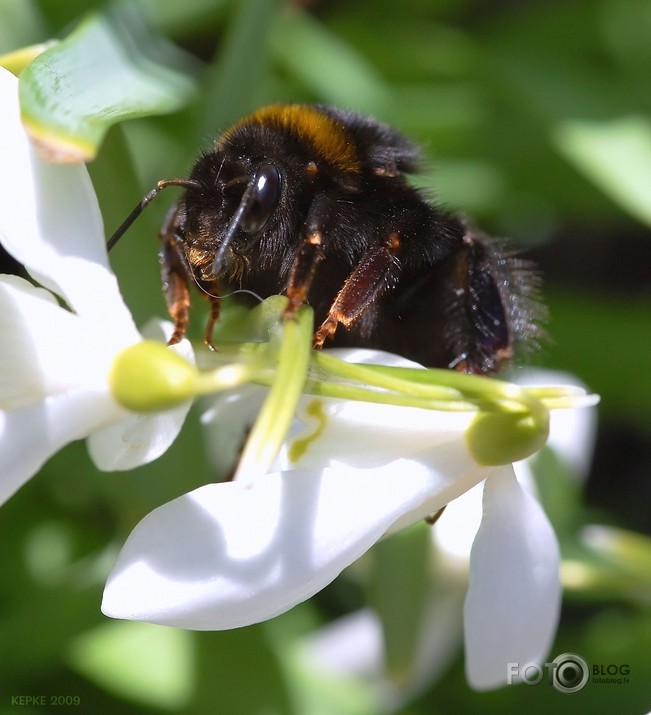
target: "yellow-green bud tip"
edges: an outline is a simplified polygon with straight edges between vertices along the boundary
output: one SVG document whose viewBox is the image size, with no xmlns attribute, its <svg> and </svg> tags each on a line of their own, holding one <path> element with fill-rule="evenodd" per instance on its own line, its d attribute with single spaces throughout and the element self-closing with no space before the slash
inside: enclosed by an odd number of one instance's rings
<svg viewBox="0 0 651 715">
<path fill-rule="evenodd" d="M 480 465 L 494 466 L 511 463 L 528 457 L 543 447 L 547 440 L 549 432 L 549 412 L 544 408 L 529 412 L 482 412 L 473 420 L 466 433 L 467 444 L 473 457 Z"/>
<path fill-rule="evenodd" d="M 153 341 L 143 341 L 126 349 L 116 357 L 109 378 L 109 383 L 113 395 L 117 402 L 127 409 L 137 412 L 150 412 L 170 409 L 194 397 L 197 393 L 198 372 L 195 366 L 161 343 Z"/>
</svg>

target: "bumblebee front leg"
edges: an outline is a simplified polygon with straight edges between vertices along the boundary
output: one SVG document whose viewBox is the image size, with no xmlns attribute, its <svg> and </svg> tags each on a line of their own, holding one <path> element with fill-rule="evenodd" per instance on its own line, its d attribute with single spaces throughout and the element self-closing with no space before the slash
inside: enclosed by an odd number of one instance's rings
<svg viewBox="0 0 651 715">
<path fill-rule="evenodd" d="M 218 279 L 207 282 L 201 281 L 199 286 L 209 301 L 210 307 L 210 313 L 204 334 L 204 342 L 211 351 L 217 351 L 212 342 L 214 329 L 220 317 L 220 285 Z"/>
<path fill-rule="evenodd" d="M 392 232 L 385 241 L 378 243 L 367 250 L 356 267 L 347 279 L 334 301 L 325 319 L 315 334 L 313 342 L 315 348 L 321 348 L 326 340 L 334 335 L 338 324 L 341 323 L 347 328 L 351 327 L 370 305 L 383 293 L 394 286 L 400 270 L 400 264 L 396 256 L 400 243 L 398 232 Z"/>
<path fill-rule="evenodd" d="M 163 246 L 160 257 L 162 283 L 169 314 L 174 323 L 174 331 L 167 345 L 179 343 L 185 336 L 189 322 L 190 298 L 189 281 L 190 269 L 183 253 L 182 240 L 183 215 L 179 207 L 174 207 L 168 214 L 161 230 L 160 237 L 163 242 Z"/>
</svg>

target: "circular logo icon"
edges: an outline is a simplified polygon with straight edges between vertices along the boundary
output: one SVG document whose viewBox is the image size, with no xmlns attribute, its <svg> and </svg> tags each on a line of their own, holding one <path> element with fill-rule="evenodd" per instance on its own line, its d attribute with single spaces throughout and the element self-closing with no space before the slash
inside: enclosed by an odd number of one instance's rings
<svg viewBox="0 0 651 715">
<path fill-rule="evenodd" d="M 554 666 L 552 672 L 552 683 L 555 689 L 564 693 L 574 693 L 579 691 L 584 688 L 588 681 L 589 677 L 589 667 L 585 659 L 578 655 L 573 653 L 567 653 L 557 656 L 552 662 Z"/>
</svg>

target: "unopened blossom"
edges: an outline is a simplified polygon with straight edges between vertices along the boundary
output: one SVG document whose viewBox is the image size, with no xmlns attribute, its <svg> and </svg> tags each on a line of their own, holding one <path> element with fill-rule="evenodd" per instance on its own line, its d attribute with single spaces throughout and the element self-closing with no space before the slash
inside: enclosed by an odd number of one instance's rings
<svg viewBox="0 0 651 715">
<path fill-rule="evenodd" d="M 9 498 L 60 448 L 75 440 L 87 437 L 90 454 L 100 470 L 128 469 L 156 458 L 171 444 L 181 426 L 189 403 L 167 412 L 146 417 L 129 412 L 116 401 L 109 382 L 116 356 L 143 339 L 121 297 L 115 276 L 108 266 L 102 221 L 93 188 L 84 165 L 55 165 L 42 161 L 30 145 L 20 122 L 17 78 L 0 67 L 0 244 L 24 266 L 37 285 L 14 275 L 0 275 L 0 449 L 0 503 Z M 191 348 L 186 342 L 178 350 L 191 360 Z M 160 340 L 166 328 L 160 326 L 154 329 Z"/>
</svg>

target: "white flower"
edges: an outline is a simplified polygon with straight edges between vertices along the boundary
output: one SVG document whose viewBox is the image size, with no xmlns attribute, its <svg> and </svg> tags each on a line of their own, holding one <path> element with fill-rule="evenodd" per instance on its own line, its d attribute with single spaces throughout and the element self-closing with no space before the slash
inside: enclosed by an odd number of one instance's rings
<svg viewBox="0 0 651 715">
<path fill-rule="evenodd" d="M 41 467 L 51 455 L 69 442 L 86 437 L 92 458 L 101 470 L 127 469 L 158 457 L 176 437 L 189 406 L 185 405 L 162 415 L 147 417 L 136 416 L 118 405 L 110 391 L 108 379 L 115 358 L 122 350 L 143 340 L 123 302 L 115 278 L 108 265 L 98 203 L 84 165 L 52 165 L 41 160 L 29 144 L 20 122 L 18 100 L 18 79 L 0 67 L 0 244 L 19 261 L 44 290 L 16 276 L 0 275 L 0 454 L 0 504 L 7 499 Z M 61 298 L 71 310 L 62 307 L 54 296 Z M 191 358 L 188 344 L 180 349 Z"/>
<path fill-rule="evenodd" d="M 454 413 L 303 396 L 297 423 L 272 472 L 255 479 L 206 485 L 149 513 L 130 535 L 107 582 L 102 609 L 109 616 L 204 630 L 230 629 L 268 619 L 287 610 L 320 590 L 387 533 L 402 528 L 441 508 L 485 479 L 483 520 L 474 543 L 470 566 L 470 583 L 465 610 L 466 648 L 469 679 L 476 688 L 491 688 L 505 682 L 508 662 L 543 662 L 555 632 L 560 606 L 559 551 L 554 533 L 538 502 L 518 484 L 512 466 L 488 467 L 475 463 L 465 440 L 472 413 Z M 213 433 L 207 442 L 224 446 L 223 428 L 236 443 L 260 405 L 260 391 L 250 385 L 246 391 L 220 397 L 212 416 Z M 408 365 L 404 359 L 371 351 L 337 351 L 347 361 Z"/>
</svg>

